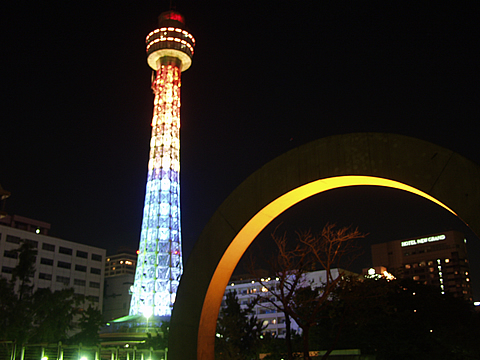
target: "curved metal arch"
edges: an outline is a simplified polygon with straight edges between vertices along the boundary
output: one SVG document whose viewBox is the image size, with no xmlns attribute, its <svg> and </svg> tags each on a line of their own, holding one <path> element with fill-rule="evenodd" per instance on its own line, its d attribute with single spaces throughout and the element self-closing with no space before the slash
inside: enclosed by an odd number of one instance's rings
<svg viewBox="0 0 480 360">
<path fill-rule="evenodd" d="M 303 199 L 328 189 L 346 186 L 369 185 L 394 187 L 420 195 L 446 208 L 453 213 L 458 213 L 479 234 L 480 222 L 477 215 L 480 209 L 480 168 L 468 160 L 449 150 L 421 140 L 393 134 L 362 133 L 336 136 L 317 140 L 286 153 L 268 163 L 245 180 L 224 202 L 215 213 L 203 231 L 185 267 L 171 321 L 169 359 L 195 359 L 210 360 L 214 358 L 213 353 L 216 319 L 225 287 L 239 259 L 259 232 L 272 220 L 282 212 Z"/>
</svg>

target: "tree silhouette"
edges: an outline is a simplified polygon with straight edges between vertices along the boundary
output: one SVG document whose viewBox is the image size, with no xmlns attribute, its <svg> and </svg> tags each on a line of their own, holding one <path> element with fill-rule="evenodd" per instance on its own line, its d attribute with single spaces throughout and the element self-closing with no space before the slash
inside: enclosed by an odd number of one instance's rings
<svg viewBox="0 0 480 360">
<path fill-rule="evenodd" d="M 215 348 L 216 359 L 229 360 L 243 360 L 255 358 L 260 345 L 260 339 L 261 331 L 265 328 L 253 313 L 255 302 L 248 304 L 245 309 L 241 307 L 236 296 L 236 291 L 226 293 L 225 306 L 221 309 L 217 324 L 217 332 Z"/>
<path fill-rule="evenodd" d="M 317 316 L 323 308 L 330 305 L 329 297 L 344 276 L 344 271 L 331 271 L 335 268 L 348 268 L 354 259 L 360 255 L 359 248 L 355 244 L 355 240 L 365 237 L 358 229 L 338 228 L 333 224 L 327 224 L 319 234 L 313 234 L 309 231 L 297 232 L 295 242 L 288 241 L 287 235 L 279 236 L 272 234 L 272 238 L 275 244 L 275 253 L 267 262 L 277 281 L 267 281 L 260 276 L 255 266 L 255 258 L 250 262 L 250 271 L 257 281 L 261 283 L 268 291 L 267 299 L 270 306 L 285 314 L 286 324 L 286 341 L 288 358 L 293 360 L 293 354 L 291 340 L 291 318 L 295 321 L 302 330 L 304 359 L 310 359 L 309 350 L 309 339 L 310 329 L 317 324 Z M 317 269 L 325 270 L 324 282 L 320 285 L 307 281 L 307 273 Z"/>
</svg>

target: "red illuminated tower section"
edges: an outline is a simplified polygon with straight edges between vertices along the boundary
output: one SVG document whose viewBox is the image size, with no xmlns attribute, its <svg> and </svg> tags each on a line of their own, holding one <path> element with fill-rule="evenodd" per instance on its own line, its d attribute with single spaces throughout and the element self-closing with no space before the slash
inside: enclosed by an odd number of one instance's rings
<svg viewBox="0 0 480 360">
<path fill-rule="evenodd" d="M 156 73 L 152 88 L 154 92 L 154 109 L 152 121 L 152 131 L 143 219 L 140 239 L 139 252 L 130 308 L 130 315 L 161 316 L 170 316 L 180 277 L 183 271 L 182 258 L 180 217 L 180 186 L 179 181 L 180 163 L 179 159 L 180 101 L 181 73 L 190 67 L 194 50 L 195 41 L 192 35 L 186 30 L 183 16 L 175 11 L 166 11 L 159 16 L 159 28 L 151 32 L 146 39 L 148 64 Z"/>
</svg>

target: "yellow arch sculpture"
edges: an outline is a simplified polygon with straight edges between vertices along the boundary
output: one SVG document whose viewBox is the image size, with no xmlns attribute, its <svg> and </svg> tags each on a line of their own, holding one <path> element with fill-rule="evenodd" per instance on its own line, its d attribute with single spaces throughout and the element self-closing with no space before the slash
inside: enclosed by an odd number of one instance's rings
<svg viewBox="0 0 480 360">
<path fill-rule="evenodd" d="M 271 161 L 254 173 L 235 189 L 216 211 L 204 229 L 187 261 L 177 294 L 177 299 L 172 313 L 169 343 L 169 360 L 195 359 L 200 360 L 213 360 L 216 322 L 222 298 L 229 279 L 242 255 L 261 230 L 285 210 L 306 198 L 328 190 L 342 187 L 367 185 L 395 188 L 421 196 L 443 207 L 453 214 L 458 213 L 474 232 L 480 235 L 480 167 L 452 151 L 431 143 L 400 135 L 376 133 L 355 133 L 324 138 L 304 145 L 288 152 Z"/>
<path fill-rule="evenodd" d="M 244 253 L 261 231 L 273 220 L 290 207 L 312 196 L 328 190 L 351 186 L 380 186 L 403 190 L 423 197 L 443 207 L 456 216 L 455 212 L 433 197 L 417 189 L 402 183 L 388 179 L 365 176 L 341 176 L 322 179 L 309 183 L 293 190 L 276 199 L 262 209 L 240 230 L 224 253 L 217 267 L 209 285 L 201 315 L 198 339 L 198 354 L 197 359 L 206 360 L 212 359 L 208 354 L 213 352 L 215 329 L 222 298 L 231 276 L 236 266 Z"/>
</svg>

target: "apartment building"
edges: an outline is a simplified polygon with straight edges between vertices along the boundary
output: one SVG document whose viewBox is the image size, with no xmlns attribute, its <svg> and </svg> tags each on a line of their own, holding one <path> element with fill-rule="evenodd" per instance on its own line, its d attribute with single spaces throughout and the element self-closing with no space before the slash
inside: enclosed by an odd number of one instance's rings
<svg viewBox="0 0 480 360">
<path fill-rule="evenodd" d="M 49 236 L 50 224 L 16 215 L 8 215 L 0 220 L 0 262 L 1 270 L 0 275 L 10 281 L 14 267 L 18 264 L 18 253 L 16 249 L 24 242 L 30 243 L 37 252 L 35 270 L 31 278 L 34 291 L 39 288 L 49 288 L 53 291 L 74 287 L 75 294 L 83 295 L 97 308 L 101 310 L 103 305 L 104 279 L 104 265 L 106 250 L 101 248 L 77 243 Z"/>
</svg>

